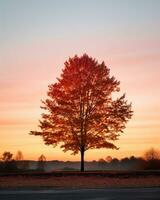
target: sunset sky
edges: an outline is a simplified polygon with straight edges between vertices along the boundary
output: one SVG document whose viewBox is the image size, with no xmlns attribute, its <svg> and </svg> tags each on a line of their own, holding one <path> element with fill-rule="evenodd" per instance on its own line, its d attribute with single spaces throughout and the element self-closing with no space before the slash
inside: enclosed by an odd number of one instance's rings
<svg viewBox="0 0 160 200">
<path fill-rule="evenodd" d="M 36 159 L 43 153 L 48 160 L 79 160 L 79 155 L 74 156 L 69 154 L 72 152 L 64 153 L 61 149 L 43 145 L 42 139 L 28 134 L 31 130 L 37 130 L 38 121 L 42 112 L 40 108 L 41 104 L 41 99 L 45 99 L 48 85 L 55 82 L 64 66 L 65 60 L 76 54 L 80 56 L 85 53 L 97 59 L 99 62 L 104 61 L 111 71 L 111 74 L 121 81 L 121 94 L 125 92 L 127 98 L 133 105 L 134 115 L 128 124 L 124 132 L 116 143 L 120 150 L 93 150 L 86 152 L 85 160 L 96 160 L 110 156 L 120 158 L 133 155 L 138 156 L 143 156 L 144 152 L 151 147 L 160 148 L 160 1 L 156 0 L 64 0 L 0 0 L 0 156 L 5 151 L 9 151 L 15 154 L 20 149 L 23 153 L 25 159 Z"/>
</svg>

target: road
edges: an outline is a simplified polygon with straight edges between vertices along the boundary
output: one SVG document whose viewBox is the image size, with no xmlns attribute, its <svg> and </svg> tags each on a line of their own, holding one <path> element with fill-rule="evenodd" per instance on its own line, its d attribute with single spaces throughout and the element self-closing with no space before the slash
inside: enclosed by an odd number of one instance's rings
<svg viewBox="0 0 160 200">
<path fill-rule="evenodd" d="M 119 189 L 114 188 L 116 189 L 76 189 L 70 190 L 72 189 L 68 189 L 60 190 L 62 189 L 52 190 L 8 190 L 0 190 L 0 200 L 82 200 L 133 200 L 160 200 L 160 188 L 122 188 L 124 189 L 118 188 Z"/>
</svg>

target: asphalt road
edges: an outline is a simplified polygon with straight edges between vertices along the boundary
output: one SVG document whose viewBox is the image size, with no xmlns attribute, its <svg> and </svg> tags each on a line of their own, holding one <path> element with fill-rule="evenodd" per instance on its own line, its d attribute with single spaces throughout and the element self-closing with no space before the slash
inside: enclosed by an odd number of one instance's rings
<svg viewBox="0 0 160 200">
<path fill-rule="evenodd" d="M 75 189 L 71 190 L 69 189 L 59 190 L 61 189 L 53 190 L 8 190 L 0 190 L 0 200 L 82 200 L 80 199 L 89 200 L 160 200 L 160 188 L 129 188 L 131 189 L 127 188 L 120 189 L 122 188 L 116 189 Z"/>
</svg>

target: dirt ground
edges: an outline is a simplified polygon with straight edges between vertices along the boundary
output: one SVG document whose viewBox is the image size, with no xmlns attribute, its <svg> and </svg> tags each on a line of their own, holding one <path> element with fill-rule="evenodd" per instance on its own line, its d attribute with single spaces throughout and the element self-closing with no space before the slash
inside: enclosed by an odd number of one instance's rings
<svg viewBox="0 0 160 200">
<path fill-rule="evenodd" d="M 113 177 L 93 176 L 87 176 L 89 177 L 81 176 L 63 176 L 59 177 L 51 176 L 33 176 L 18 175 L 14 176 L 0 176 L 0 188 L 11 188 L 32 187 L 36 188 L 40 187 L 43 187 L 48 188 L 46 187 L 53 188 L 101 188 L 120 187 L 159 187 L 160 185 L 160 176 L 135 177 Z"/>
</svg>

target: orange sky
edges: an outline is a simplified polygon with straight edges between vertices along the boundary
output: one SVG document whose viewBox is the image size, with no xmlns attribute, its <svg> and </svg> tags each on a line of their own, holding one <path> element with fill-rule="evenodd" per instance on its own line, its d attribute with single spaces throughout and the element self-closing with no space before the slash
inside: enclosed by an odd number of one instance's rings
<svg viewBox="0 0 160 200">
<path fill-rule="evenodd" d="M 48 160 L 54 159 L 63 160 L 79 160 L 79 155 L 73 156 L 69 153 L 64 153 L 58 147 L 54 149 L 44 145 L 42 139 L 28 134 L 32 130 L 37 129 L 38 121 L 42 112 L 40 108 L 41 103 L 40 100 L 46 97 L 46 93 L 48 84 L 54 83 L 61 72 L 63 64 L 67 58 L 76 54 L 81 55 L 86 52 L 89 56 L 95 57 L 100 62 L 104 60 L 106 64 L 111 70 L 111 74 L 121 81 L 121 91 L 126 93 L 127 99 L 133 103 L 134 117 L 130 120 L 124 133 L 116 143 L 120 148 L 118 151 L 114 150 L 94 150 L 86 152 L 86 160 L 96 160 L 109 155 L 120 158 L 133 155 L 140 156 L 150 147 L 160 148 L 160 94 L 159 90 L 160 86 L 160 39 L 159 12 L 160 4 L 156 1 L 152 1 L 152 8 L 149 1 L 138 3 L 138 0 L 134 3 L 123 1 L 122 5 L 100 0 L 100 4 L 93 2 L 92 9 L 89 13 L 84 6 L 84 0 L 77 5 L 70 1 L 67 12 L 63 7 L 67 6 L 55 0 L 55 4 L 51 1 L 44 5 L 43 1 L 39 1 L 39 7 L 31 1 L 27 1 L 26 5 L 15 0 L 14 2 L 0 3 L 3 10 L 0 10 L 3 29 L 1 29 L 0 66 L 0 155 L 5 151 L 10 151 L 15 154 L 18 150 L 22 150 L 25 159 L 37 159 L 39 155 L 44 154 Z M 110 6 L 114 8 L 115 15 L 109 10 Z M 96 9 L 106 10 L 105 15 Z M 52 12 L 51 8 L 55 9 L 56 6 L 56 11 Z M 70 12 L 78 7 L 77 11 Z M 118 15 L 121 10 L 123 14 Z M 90 6 L 89 2 L 85 7 Z"/>
</svg>

